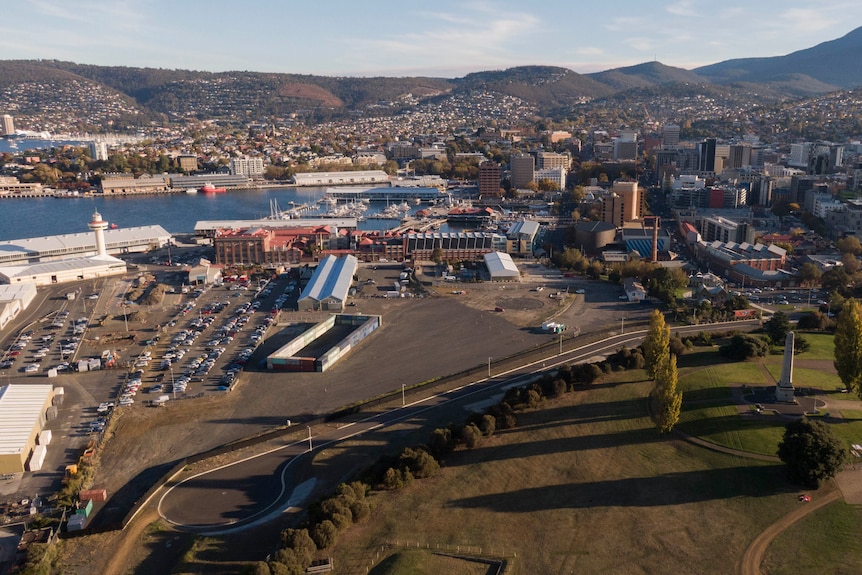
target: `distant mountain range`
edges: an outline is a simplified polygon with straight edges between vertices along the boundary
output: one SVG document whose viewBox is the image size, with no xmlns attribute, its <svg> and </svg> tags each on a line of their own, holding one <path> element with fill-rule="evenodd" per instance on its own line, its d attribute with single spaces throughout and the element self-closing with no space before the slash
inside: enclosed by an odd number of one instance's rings
<svg viewBox="0 0 862 575">
<path fill-rule="evenodd" d="M 181 70 L 95 66 L 48 60 L 26 61 L 0 61 L 0 107 L 16 98 L 16 90 L 24 90 L 29 98 L 27 106 L 16 101 L 16 109 L 35 113 L 38 106 L 68 106 L 69 95 L 56 88 L 71 84 L 90 89 L 106 98 L 114 91 L 114 98 L 133 109 L 128 117 L 182 119 L 189 117 L 243 120 L 283 116 L 311 110 L 326 117 L 381 108 L 389 113 L 407 110 L 421 102 L 445 96 L 495 93 L 517 98 L 543 112 L 565 109 L 587 99 L 603 98 L 632 90 L 663 88 L 672 91 L 674 86 L 741 86 L 774 99 L 809 96 L 862 86 L 862 27 L 841 38 L 783 56 L 729 60 L 687 71 L 655 62 L 582 75 L 565 68 L 546 66 L 522 66 L 499 71 L 478 72 L 454 79 L 415 77 L 392 78 L 327 77 L 323 76 L 246 72 L 213 73 Z M 24 88 L 35 84 L 52 87 L 35 95 Z M 63 101 L 51 102 L 52 94 L 62 94 Z"/>
</svg>

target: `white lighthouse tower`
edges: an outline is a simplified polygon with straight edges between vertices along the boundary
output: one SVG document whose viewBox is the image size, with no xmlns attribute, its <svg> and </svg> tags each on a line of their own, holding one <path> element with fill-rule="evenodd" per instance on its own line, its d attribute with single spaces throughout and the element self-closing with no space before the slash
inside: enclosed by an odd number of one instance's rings
<svg viewBox="0 0 862 575">
<path fill-rule="evenodd" d="M 104 232 L 109 226 L 108 222 L 103 220 L 100 213 L 97 210 L 93 215 L 92 221 L 88 225 L 89 229 L 95 232 L 97 252 L 98 250 L 98 256 L 103 257 L 107 256 L 106 246 Z"/>
</svg>

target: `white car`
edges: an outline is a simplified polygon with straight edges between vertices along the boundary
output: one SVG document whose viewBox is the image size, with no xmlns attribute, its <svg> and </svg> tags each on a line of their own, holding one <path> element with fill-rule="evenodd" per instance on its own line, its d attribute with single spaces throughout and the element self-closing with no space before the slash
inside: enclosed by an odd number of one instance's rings
<svg viewBox="0 0 862 575">
<path fill-rule="evenodd" d="M 28 364 L 24 369 L 24 372 L 28 373 L 32 373 L 36 372 L 40 370 L 40 364 L 38 363 Z"/>
</svg>

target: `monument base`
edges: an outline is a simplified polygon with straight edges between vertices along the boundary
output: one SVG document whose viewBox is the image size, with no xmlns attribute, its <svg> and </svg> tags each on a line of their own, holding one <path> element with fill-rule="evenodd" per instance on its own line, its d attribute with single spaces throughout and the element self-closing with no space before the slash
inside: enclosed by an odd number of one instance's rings
<svg viewBox="0 0 862 575">
<path fill-rule="evenodd" d="M 775 389 L 775 401 L 778 402 L 792 403 L 796 403 L 793 387 L 787 387 L 778 385 Z"/>
</svg>

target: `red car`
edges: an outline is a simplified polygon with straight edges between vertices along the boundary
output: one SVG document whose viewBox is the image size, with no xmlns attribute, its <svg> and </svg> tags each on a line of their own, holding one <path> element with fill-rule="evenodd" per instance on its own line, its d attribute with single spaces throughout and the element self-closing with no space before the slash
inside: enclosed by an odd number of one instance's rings
<svg viewBox="0 0 862 575">
<path fill-rule="evenodd" d="M 802 502 L 810 502 L 811 499 L 809 495 L 805 494 L 799 496 L 799 501 Z"/>
<path fill-rule="evenodd" d="M 10 351 L 8 355 L 12 357 L 14 357 L 20 355 L 21 352 L 17 350 L 13 350 L 15 351 Z"/>
</svg>

